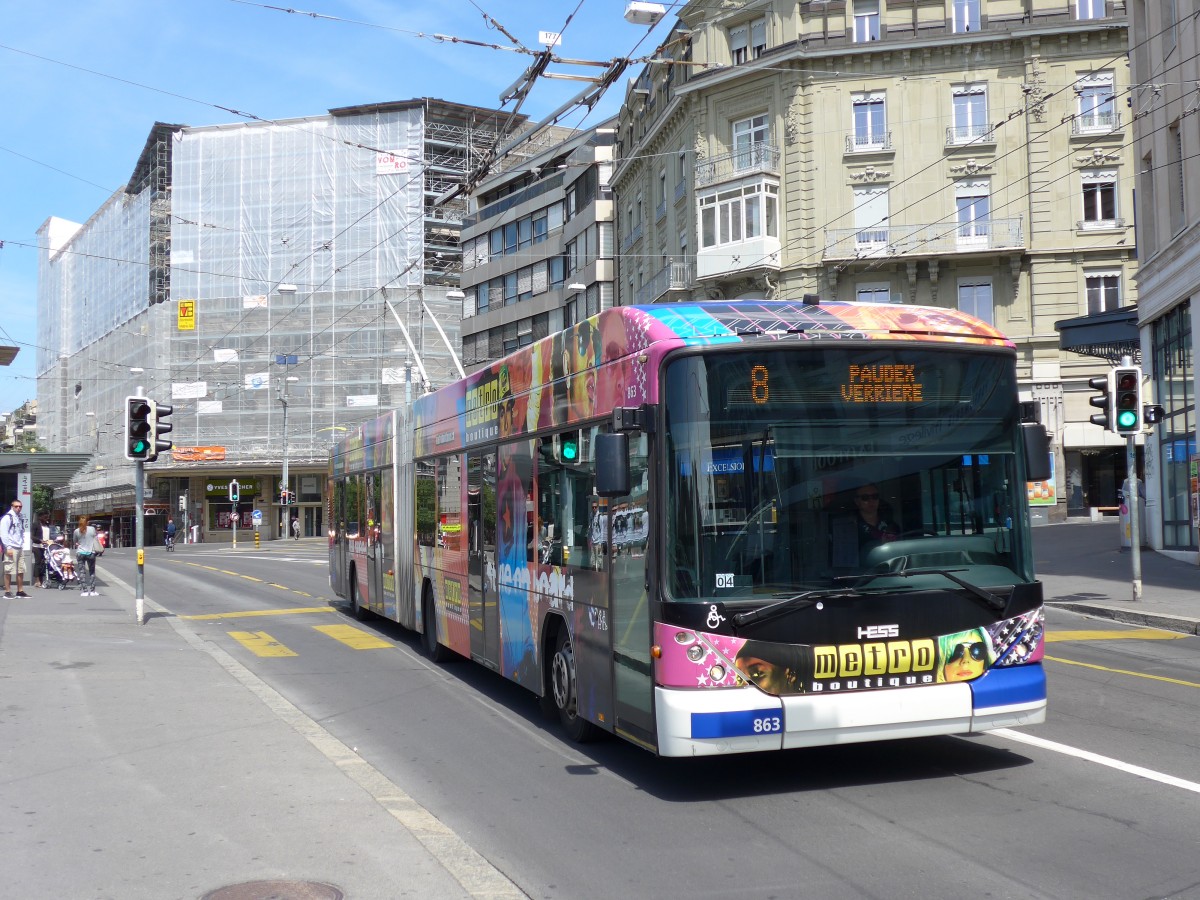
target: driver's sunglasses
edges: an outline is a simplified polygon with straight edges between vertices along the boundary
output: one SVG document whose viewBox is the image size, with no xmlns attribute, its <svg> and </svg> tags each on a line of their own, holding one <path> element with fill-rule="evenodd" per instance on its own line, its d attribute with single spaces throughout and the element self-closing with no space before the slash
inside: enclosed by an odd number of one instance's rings
<svg viewBox="0 0 1200 900">
<path fill-rule="evenodd" d="M 969 652 L 971 659 L 975 661 L 981 661 L 986 658 L 985 645 L 983 642 L 976 642 L 971 644 L 963 643 L 959 643 L 947 658 L 947 663 L 951 663 L 963 659 L 966 652 Z"/>
</svg>

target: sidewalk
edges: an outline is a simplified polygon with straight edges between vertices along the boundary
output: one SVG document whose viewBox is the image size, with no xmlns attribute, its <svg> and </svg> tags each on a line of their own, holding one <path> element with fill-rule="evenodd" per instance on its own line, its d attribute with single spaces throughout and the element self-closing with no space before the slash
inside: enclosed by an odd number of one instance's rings
<svg viewBox="0 0 1200 900">
<path fill-rule="evenodd" d="M 1046 606 L 1065 609 L 1122 622 L 1193 634 L 1200 634 L 1200 567 L 1167 557 L 1146 547 L 1141 550 L 1142 597 L 1138 602 L 1133 600 L 1131 550 L 1120 550 L 1120 525 L 1112 519 L 1099 522 L 1075 522 L 1037 527 L 1033 531 L 1035 570 L 1044 587 Z"/>
<path fill-rule="evenodd" d="M 411 797 L 214 644 L 202 640 L 148 599 L 146 625 L 135 625 L 132 589 L 100 565 L 101 597 L 81 597 L 76 591 L 34 590 L 30 599 L 0 600 L 0 780 L 5 800 L 0 813 L 5 849 L 5 895 L 27 898 L 119 898 L 125 900 L 204 897 L 220 888 L 238 886 L 221 896 L 241 898 L 419 898 L 524 897 L 523 893 Z"/>
</svg>

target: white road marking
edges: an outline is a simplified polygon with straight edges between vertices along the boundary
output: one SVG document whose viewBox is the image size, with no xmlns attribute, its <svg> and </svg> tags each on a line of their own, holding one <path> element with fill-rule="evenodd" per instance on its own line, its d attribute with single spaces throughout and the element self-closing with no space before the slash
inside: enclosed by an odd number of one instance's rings
<svg viewBox="0 0 1200 900">
<path fill-rule="evenodd" d="M 1039 738 L 1022 732 L 1002 728 L 991 730 L 989 734 L 1081 759 L 1164 784 L 1200 794 L 1200 783 L 1189 781 L 1067 745 Z"/>
</svg>

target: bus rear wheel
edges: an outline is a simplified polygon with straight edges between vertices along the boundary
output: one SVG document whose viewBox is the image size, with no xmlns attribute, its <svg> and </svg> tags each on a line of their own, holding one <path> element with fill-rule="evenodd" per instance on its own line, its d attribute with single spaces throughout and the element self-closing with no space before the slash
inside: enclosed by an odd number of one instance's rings
<svg viewBox="0 0 1200 900">
<path fill-rule="evenodd" d="M 579 715 L 576 668 L 572 642 L 568 630 L 563 626 L 558 634 L 555 652 L 551 658 L 549 670 L 549 692 L 561 724 L 570 739 L 580 743 L 594 740 L 602 734 L 599 728 Z"/>
<path fill-rule="evenodd" d="M 423 592 L 422 604 L 424 629 L 422 635 L 422 647 L 427 658 L 435 663 L 444 663 L 450 659 L 451 653 L 448 649 L 438 642 L 434 601 L 430 588 L 426 586 Z"/>
</svg>

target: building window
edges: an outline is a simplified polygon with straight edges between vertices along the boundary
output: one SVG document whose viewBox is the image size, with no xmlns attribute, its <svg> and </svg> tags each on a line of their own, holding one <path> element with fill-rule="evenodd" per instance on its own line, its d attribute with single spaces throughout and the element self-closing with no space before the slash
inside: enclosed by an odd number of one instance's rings
<svg viewBox="0 0 1200 900">
<path fill-rule="evenodd" d="M 888 243 L 888 227 L 889 213 L 888 190 L 887 186 L 854 187 L 853 207 L 855 228 L 857 229 L 856 242 L 857 246 L 873 246 Z"/>
<path fill-rule="evenodd" d="M 986 279 L 968 279 L 960 280 L 958 284 L 958 309 L 979 319 L 993 325 L 993 310 L 992 287 L 990 280 Z"/>
<path fill-rule="evenodd" d="M 1182 133 L 1180 122 L 1177 118 L 1168 128 L 1167 145 L 1168 154 L 1166 175 L 1168 180 L 1167 189 L 1172 196 L 1169 207 L 1171 231 L 1173 235 L 1181 231 L 1185 223 L 1185 180 L 1184 175 Z"/>
<path fill-rule="evenodd" d="M 699 225 L 701 250 L 756 239 L 764 235 L 778 237 L 778 185 L 758 183 L 719 192 L 699 198 Z"/>
<path fill-rule="evenodd" d="M 1121 273 L 1117 271 L 1106 271 L 1085 273 L 1085 279 L 1087 306 L 1087 314 L 1091 315 L 1114 310 L 1121 306 L 1120 290 L 1121 286 Z"/>
<path fill-rule="evenodd" d="M 1112 170 L 1086 170 L 1081 173 L 1083 206 L 1082 227 L 1113 227 L 1117 225 L 1117 202 L 1116 195 L 1117 173 Z"/>
<path fill-rule="evenodd" d="M 548 217 L 545 211 L 543 211 L 534 215 L 532 219 L 532 243 L 536 244 L 545 241 L 548 235 Z"/>
<path fill-rule="evenodd" d="M 464 299 L 462 302 L 463 308 L 462 315 L 464 319 L 476 315 L 476 299 L 477 287 L 469 287 L 464 292 Z"/>
<path fill-rule="evenodd" d="M 955 184 L 956 202 L 956 218 L 958 225 L 958 241 L 960 245 L 966 244 L 987 243 L 990 233 L 990 183 L 986 180 L 980 181 L 961 181 Z"/>
<path fill-rule="evenodd" d="M 952 129 L 949 143 L 956 144 L 968 143 L 988 134 L 991 130 L 988 118 L 986 85 L 979 83 L 971 84 L 957 85 L 952 88 Z"/>
<path fill-rule="evenodd" d="M 744 23 L 731 29 L 728 31 L 731 60 L 734 65 L 742 64 L 749 59 L 749 27 Z"/>
<path fill-rule="evenodd" d="M 891 299 L 890 294 L 890 284 L 885 283 L 868 283 L 856 285 L 855 292 L 855 301 L 869 303 L 889 303 Z"/>
<path fill-rule="evenodd" d="M 1091 20 L 1104 18 L 1106 14 L 1106 0 L 1076 0 L 1075 4 L 1076 10 L 1076 18 L 1079 20 Z"/>
<path fill-rule="evenodd" d="M 762 56 L 766 49 L 766 17 L 751 21 L 751 57 L 756 59 Z"/>
<path fill-rule="evenodd" d="M 518 229 L 516 221 L 504 225 L 504 246 L 503 250 L 504 254 L 511 254 L 516 252 L 518 245 Z"/>
<path fill-rule="evenodd" d="M 854 150 L 875 149 L 883 147 L 886 141 L 886 125 L 885 96 L 883 92 L 851 94 L 854 126 Z"/>
<path fill-rule="evenodd" d="M 1112 72 L 1092 72 L 1077 80 L 1079 131 L 1108 131 L 1116 127 L 1117 123 L 1114 95 L 1114 77 Z"/>
<path fill-rule="evenodd" d="M 1191 519 L 1191 486 L 1189 469 L 1190 455 L 1195 453 L 1196 422 L 1193 385 L 1194 367 L 1190 301 L 1184 301 L 1153 322 L 1151 327 L 1153 351 L 1152 377 L 1154 402 L 1164 407 L 1165 419 L 1155 427 L 1161 462 L 1161 501 L 1164 549 L 1196 549 L 1197 533 Z"/>
<path fill-rule="evenodd" d="M 854 18 L 854 28 L 853 39 L 855 43 L 860 43 L 878 40 L 880 35 L 880 9 L 879 0 L 853 0 Z"/>
<path fill-rule="evenodd" d="M 978 32 L 981 28 L 980 19 L 980 0 L 953 0 L 953 29 L 954 33 Z"/>
<path fill-rule="evenodd" d="M 762 114 L 754 117 L 734 122 L 732 126 L 732 134 L 735 154 L 734 159 L 735 169 L 740 170 L 756 167 L 762 164 L 770 145 L 770 128 L 767 114 Z"/>
</svg>

